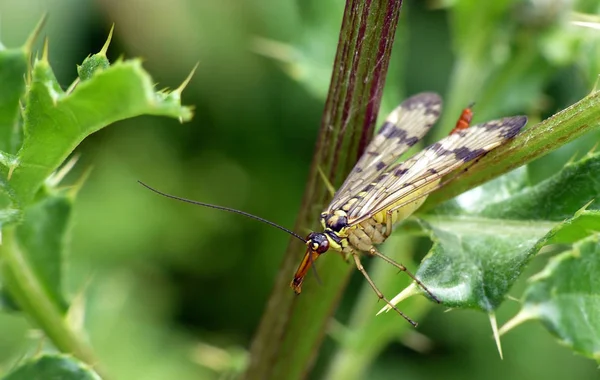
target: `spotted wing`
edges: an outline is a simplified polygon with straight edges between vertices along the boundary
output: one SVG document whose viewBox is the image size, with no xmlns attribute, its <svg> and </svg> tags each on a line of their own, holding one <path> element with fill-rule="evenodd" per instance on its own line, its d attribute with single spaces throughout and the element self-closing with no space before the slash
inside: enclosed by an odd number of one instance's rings
<svg viewBox="0 0 600 380">
<path fill-rule="evenodd" d="M 516 135 L 527 122 L 527 118 L 523 116 L 515 116 L 492 121 L 477 125 L 450 135 L 436 143 L 426 148 L 405 162 L 390 167 L 363 190 L 366 195 L 354 203 L 352 208 L 347 211 L 349 224 L 358 223 L 383 210 L 396 206 L 414 201 L 426 195 L 422 193 L 425 187 L 432 186 L 443 177 L 467 163 L 477 159 Z"/>
<path fill-rule="evenodd" d="M 437 120 L 441 111 L 442 102 L 440 96 L 434 93 L 421 93 L 408 98 L 392 111 L 355 166 L 345 181 L 335 194 L 328 208 L 330 210 L 339 209 L 350 199 L 354 196 L 356 192 L 372 181 L 390 166 L 396 163 L 399 157 L 423 137 Z"/>
</svg>

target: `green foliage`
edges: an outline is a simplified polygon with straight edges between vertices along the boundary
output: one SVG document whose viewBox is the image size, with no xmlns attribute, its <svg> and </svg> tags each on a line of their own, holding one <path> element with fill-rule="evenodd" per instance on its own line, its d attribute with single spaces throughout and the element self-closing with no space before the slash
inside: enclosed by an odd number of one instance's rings
<svg viewBox="0 0 600 380">
<path fill-rule="evenodd" d="M 26 362 L 9 374 L 1 379 L 6 380 L 46 380 L 50 379 L 73 380 L 100 380 L 100 377 L 91 369 L 83 363 L 71 357 L 64 355 L 45 355 Z"/>
<path fill-rule="evenodd" d="M 463 203 L 446 203 L 430 214 L 422 216 L 422 228 L 431 235 L 434 245 L 420 266 L 417 275 L 448 307 L 479 309 L 491 314 L 500 306 L 533 257 L 547 244 L 572 243 L 571 237 L 582 238 L 599 232 L 594 211 L 579 210 L 585 206 L 594 210 L 600 191 L 597 169 L 598 157 L 594 154 L 575 164 L 570 164 L 550 179 L 536 186 L 530 186 L 541 177 L 529 176 L 522 170 L 500 178 L 463 196 Z M 460 110 L 476 98 L 475 119 L 481 121 L 516 112 L 524 107 L 535 111 L 537 99 L 551 77 L 568 65 L 587 63 L 578 54 L 582 45 L 597 46 L 597 41 L 590 41 L 586 31 L 572 29 L 564 15 L 572 4 L 562 3 L 551 11 L 533 3 L 497 2 L 491 7 L 482 7 L 477 1 L 456 1 L 449 10 L 453 35 L 454 67 L 445 99 L 445 112 L 435 138 L 441 138 L 453 125 Z M 598 96 L 597 91 L 570 108 L 535 126 L 535 121 L 515 140 L 484 158 L 444 189 L 432 195 L 424 208 L 429 211 L 438 203 L 558 148 L 599 125 Z M 334 336 L 340 347 L 327 378 L 343 379 L 364 377 L 365 366 L 396 336 L 406 336 L 405 329 L 388 320 L 374 321 L 364 315 L 373 307 L 369 286 L 365 285 L 347 329 L 339 328 Z M 392 280 L 399 286 L 403 281 L 393 278 L 379 267 L 384 264 L 374 263 L 373 276 L 384 291 Z M 385 251 L 404 262 L 408 260 L 405 246 L 388 241 Z M 420 314 L 427 310 L 412 301 L 398 305 L 404 312 Z M 396 302 L 421 291 L 413 285 L 396 297 Z M 594 82 L 597 72 L 589 71 L 588 82 Z M 524 15 L 515 22 L 516 9 Z"/>
<path fill-rule="evenodd" d="M 59 193 L 45 196 L 38 201 L 29 205 L 24 211 L 22 222 L 14 229 L 5 229 L 7 236 L 13 246 L 11 250 L 22 253 L 21 260 L 30 263 L 31 275 L 36 278 L 41 288 L 41 296 L 45 295 L 54 308 L 62 313 L 67 312 L 67 302 L 64 296 L 62 284 L 63 272 L 63 252 L 65 252 L 65 240 L 68 229 L 69 217 L 72 211 L 72 200 L 66 194 Z M 19 291 L 19 286 L 7 277 L 5 282 L 9 290 Z M 17 299 L 27 299 L 27 295 L 21 294 Z"/>
<path fill-rule="evenodd" d="M 0 66 L 2 67 L 0 81 L 3 85 L 3 91 L 0 92 L 0 108 L 0 134 L 0 151 L 7 152 L 13 155 L 18 148 L 19 136 L 15 131 L 18 124 L 19 112 L 19 102 L 21 95 L 24 91 L 25 83 L 23 79 L 27 70 L 27 54 L 22 50 L 4 50 L 0 56 Z"/>
<path fill-rule="evenodd" d="M 584 207 L 597 210 L 600 191 L 600 154 L 592 154 L 578 162 L 567 165 L 560 173 L 534 186 L 521 187 L 518 174 L 506 176 L 459 197 L 443 210 L 429 216 L 424 216 L 424 226 L 432 235 L 434 246 L 419 268 L 417 275 L 426 285 L 448 307 L 477 308 L 490 313 L 501 304 L 514 283 L 519 277 L 526 263 L 543 247 L 548 244 L 573 243 L 572 238 L 583 231 L 590 235 L 600 230 L 592 228 L 598 221 L 588 213 L 584 216 L 576 212 Z M 566 219 L 563 223 L 554 223 Z"/>
<path fill-rule="evenodd" d="M 523 297 L 522 309 L 514 319 L 505 326 L 505 330 L 526 319 L 533 319 L 538 320 L 563 343 L 578 353 L 599 361 L 600 357 L 600 326 L 596 322 L 600 317 L 600 281 L 597 275 L 600 270 L 600 250 L 599 235 L 596 234 L 576 242 L 571 249 L 551 259 L 546 268 L 541 272 L 531 278 Z M 600 223 L 599 217 L 596 213 L 596 232 Z"/>
<path fill-rule="evenodd" d="M 52 68 L 47 53 L 32 61 L 32 38 L 22 49 L 0 49 L 0 223 L 2 227 L 2 308 L 22 313 L 0 314 L 0 370 L 6 374 L 17 361 L 16 374 L 27 370 L 32 362 L 15 359 L 38 348 L 40 335 L 24 334 L 28 328 L 40 329 L 48 348 L 75 355 L 48 359 L 74 369 L 79 359 L 97 365 L 112 378 L 177 379 L 218 378 L 240 373 L 259 359 L 247 355 L 262 309 L 278 315 L 262 321 L 269 334 L 253 341 L 253 346 L 275 353 L 266 364 L 293 377 L 340 379 L 386 379 L 401 374 L 411 378 L 596 378 L 596 363 L 572 354 L 572 350 L 597 360 L 594 324 L 584 324 L 595 317 L 596 237 L 600 228 L 596 153 L 564 166 L 572 155 L 588 151 L 596 141 L 600 92 L 589 94 L 599 70 L 597 31 L 573 27 L 572 19 L 588 20 L 600 10 L 595 0 L 544 2 L 524 0 L 497 1 L 488 7 L 475 0 L 404 1 L 380 114 L 385 114 L 405 96 L 421 91 L 438 91 L 446 102 L 442 119 L 429 142 L 446 135 L 463 107 L 475 100 L 475 122 L 522 112 L 530 117 L 529 129 L 504 147 L 488 155 L 443 191 L 431 195 L 419 217 L 402 226 L 380 249 L 415 272 L 430 243 L 413 237 L 430 234 L 436 244 L 417 273 L 444 297 L 445 305 L 494 312 L 500 322 L 515 314 L 506 298 L 523 292 L 521 312 L 502 331 L 527 318 L 541 321 L 554 335 L 531 323 L 503 337 L 505 361 L 498 360 L 485 317 L 475 312 L 444 313 L 425 297 L 410 297 L 398 307 L 420 323 L 418 333 L 392 313 L 374 316 L 382 306 L 364 280 L 350 281 L 334 321 L 330 321 L 353 267 L 331 253 L 319 260 L 317 267 L 324 281 L 319 287 L 310 273 L 304 294 L 295 298 L 287 286 L 297 258 L 286 256 L 272 301 L 267 302 L 282 255 L 285 236 L 262 225 L 210 210 L 201 210 L 154 197 L 134 183 L 139 178 L 176 194 L 249 211 L 290 227 L 300 207 L 301 220 L 295 230 L 302 235 L 320 213 L 328 194 L 317 176 L 306 177 L 331 74 L 353 69 L 332 65 L 345 4 L 336 0 L 309 0 L 298 3 L 254 1 L 239 9 L 225 3 L 184 1 L 167 3 L 155 2 L 142 8 L 123 7 L 120 2 L 100 2 L 93 9 L 84 2 L 69 2 L 67 7 L 51 5 Z M 190 110 L 179 106 L 180 91 L 158 93 L 137 59 L 109 64 L 105 49 L 83 60 L 76 73 L 72 63 L 88 55 L 97 26 L 115 22 L 119 25 L 119 44 L 143 57 L 161 82 L 177 78 L 199 60 L 192 101 L 200 110 L 193 127 L 177 128 L 170 119 L 140 118 L 86 139 L 112 122 L 144 114 L 189 119 Z M 348 122 L 341 130 L 337 117 L 327 144 L 321 144 L 327 174 L 341 181 L 358 149 L 355 120 L 364 120 L 364 108 L 379 96 L 361 98 L 342 85 L 334 100 Z M 383 262 L 364 260 L 369 272 L 386 296 L 392 296 L 410 281 Z M 0 5 L 3 39 L 24 40 L 17 31 L 29 25 L 11 12 L 40 17 L 8 3 Z M 439 206 L 453 196 L 530 161 L 527 166 Z M 364 40 L 348 29 L 349 40 L 371 45 L 379 29 L 370 27 Z M 564 249 L 540 275 L 527 280 L 548 255 Z M 366 89 L 373 84 L 373 72 L 364 70 L 357 82 Z M 67 160 L 76 148 L 82 155 L 76 168 L 62 181 L 74 161 Z M 307 181 L 315 187 L 304 198 L 317 201 L 298 207 Z M 397 341 L 421 354 L 407 354 Z M 573 350 L 553 344 L 553 336 Z"/>
<path fill-rule="evenodd" d="M 46 43 L 41 59 L 35 59 L 30 71 L 26 71 L 30 57 L 28 48 L 0 50 L 0 78 L 8 78 L 0 90 L 0 129 L 3 133 L 0 174 L 2 209 L 2 272 L 4 297 L 15 301 L 17 306 L 41 328 L 59 350 L 69 353 L 90 364 L 96 363 L 92 352 L 81 335 L 66 318 L 69 302 L 63 288 L 65 243 L 69 229 L 73 200 L 79 185 L 72 187 L 60 187 L 60 182 L 71 166 L 64 162 L 84 138 L 116 121 L 144 114 L 172 116 L 183 121 L 191 119 L 191 110 L 178 104 L 182 88 L 170 93 L 155 93 L 151 78 L 144 71 L 139 60 L 121 61 L 110 67 L 102 63 L 103 70 L 91 68 L 89 60 L 84 63 L 86 80 L 75 84 L 67 91 L 63 91 L 55 77 L 48 61 L 48 47 Z M 22 367 L 6 378 L 15 379 L 55 376 L 83 379 L 98 377 L 90 372 L 79 368 L 71 369 L 76 363 L 66 358 L 44 357 Z M 65 370 L 65 376 L 59 374 L 58 370 Z M 22 142 L 16 150 L 16 142 Z"/>
</svg>

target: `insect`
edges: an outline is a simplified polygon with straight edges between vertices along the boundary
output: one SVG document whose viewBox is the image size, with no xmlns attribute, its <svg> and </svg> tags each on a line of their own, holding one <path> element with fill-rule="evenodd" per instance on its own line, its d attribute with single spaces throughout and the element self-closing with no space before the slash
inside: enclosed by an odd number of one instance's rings
<svg viewBox="0 0 600 380">
<path fill-rule="evenodd" d="M 376 245 L 383 243 L 391 234 L 393 225 L 405 219 L 420 207 L 430 193 L 442 186 L 441 179 L 476 160 L 516 135 L 528 121 L 525 116 L 508 117 L 473 126 L 469 126 L 472 116 L 470 107 L 463 112 L 451 134 L 443 139 L 429 146 L 403 162 L 398 162 L 400 156 L 421 139 L 439 118 L 442 105 L 441 97 L 434 93 L 421 93 L 407 99 L 390 114 L 340 188 L 335 193 L 328 207 L 320 216 L 323 232 L 311 232 L 305 239 L 293 232 L 272 222 L 241 211 L 190 200 L 163 193 L 140 182 L 144 186 L 164 196 L 190 203 L 245 215 L 276 227 L 305 242 L 307 249 L 290 285 L 296 294 L 300 294 L 305 276 L 313 263 L 324 253 L 331 249 L 339 252 L 347 259 L 352 257 L 357 268 L 363 275 L 378 297 L 414 326 L 415 322 L 389 302 L 372 280 L 361 263 L 360 252 L 379 257 L 407 274 L 435 301 L 440 302 L 405 266 L 389 258 L 378 251 Z"/>
</svg>

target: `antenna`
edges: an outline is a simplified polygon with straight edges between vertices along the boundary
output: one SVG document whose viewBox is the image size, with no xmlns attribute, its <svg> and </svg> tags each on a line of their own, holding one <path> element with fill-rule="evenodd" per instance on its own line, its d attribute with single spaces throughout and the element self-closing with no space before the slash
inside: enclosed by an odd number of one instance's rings
<svg viewBox="0 0 600 380">
<path fill-rule="evenodd" d="M 295 237 L 305 243 L 306 243 L 306 240 L 297 234 L 290 230 L 275 223 L 257 216 L 239 210 L 226 207 L 201 202 L 180 197 L 168 194 L 160 191 L 151 187 L 143 182 L 138 180 L 138 183 L 150 190 L 156 193 L 165 197 L 188 203 L 201 206 L 225 211 L 242 215 L 259 221 L 277 228 Z"/>
</svg>

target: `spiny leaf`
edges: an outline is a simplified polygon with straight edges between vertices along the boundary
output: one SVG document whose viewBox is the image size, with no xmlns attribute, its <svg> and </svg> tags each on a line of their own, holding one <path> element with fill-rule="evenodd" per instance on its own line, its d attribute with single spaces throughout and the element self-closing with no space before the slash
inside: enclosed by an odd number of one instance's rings
<svg viewBox="0 0 600 380">
<path fill-rule="evenodd" d="M 17 306 L 42 330 L 58 350 L 69 353 L 88 363 L 96 363 L 95 356 L 85 341 L 65 317 L 69 304 L 62 290 L 65 242 L 72 205 L 72 198 L 80 184 L 68 191 L 55 188 L 71 165 L 66 165 L 55 175 L 65 160 L 85 137 L 116 121 L 144 114 L 171 116 L 185 122 L 192 117 L 191 109 L 180 105 L 181 93 L 185 85 L 172 92 L 156 92 L 151 77 L 143 70 L 140 60 L 120 61 L 110 66 L 105 54 L 108 42 L 100 53 L 93 56 L 101 61 L 87 60 L 81 73 L 85 80 L 77 81 L 65 92 L 58 83 L 48 60 L 48 42 L 45 43 L 41 58 L 34 62 L 30 72 L 26 72 L 29 51 L 33 43 L 31 39 L 18 53 L 0 50 L 0 79 L 5 78 L 0 87 L 0 225 L 2 229 L 2 242 L 0 249 L 2 259 L 2 303 L 11 309 Z M 88 379 L 92 377 L 72 377 L 54 375 L 58 378 Z M 28 371 L 23 378 L 34 378 Z"/>
<path fill-rule="evenodd" d="M 422 226 L 431 234 L 434 244 L 417 272 L 419 278 L 446 306 L 474 308 L 490 312 L 499 306 L 529 260 L 546 244 L 569 243 L 598 231 L 597 211 L 582 208 L 598 208 L 600 192 L 600 154 L 596 153 L 588 156 L 577 162 L 566 165 L 558 174 L 532 187 L 523 187 L 524 180 L 518 172 L 467 193 L 443 207 L 434 214 L 422 215 Z M 506 184 L 512 179 L 517 181 L 512 188 Z M 405 295 L 399 296 L 393 300 L 399 302 Z M 556 223 L 566 217 L 570 218 L 560 223 Z"/>
<path fill-rule="evenodd" d="M 0 50 L 0 151 L 8 153 L 16 153 L 20 143 L 20 131 L 18 122 L 20 110 L 19 101 L 25 92 L 25 76 L 27 72 L 27 53 L 21 49 Z"/>
<path fill-rule="evenodd" d="M 22 265 L 28 265 L 35 277 L 29 279 L 30 282 L 35 278 L 38 287 L 44 292 L 44 296 L 51 300 L 54 306 L 63 313 L 67 311 L 67 303 L 62 294 L 63 259 L 64 243 L 73 201 L 63 194 L 58 193 L 54 195 L 48 195 L 25 209 L 23 221 L 15 230 L 15 250 L 21 253 L 19 260 Z M 9 265 L 4 267 L 6 284 L 13 292 L 21 289 L 21 285 L 11 281 L 20 276 L 14 273 L 7 274 L 6 271 L 14 270 L 15 266 Z M 9 254 L 4 260 L 10 260 L 13 256 Z"/>
<path fill-rule="evenodd" d="M 599 235 L 595 234 L 574 244 L 573 249 L 551 259 L 544 270 L 532 278 L 524 294 L 522 309 L 516 317 L 502 328 L 502 332 L 506 332 L 517 324 L 528 319 L 540 320 L 547 329 L 552 333 L 564 344 L 583 355 L 600 361 L 600 303 L 600 246 Z"/>
<path fill-rule="evenodd" d="M 27 96 L 24 123 L 24 141 L 20 151 L 11 164 L 2 168 L 3 177 L 10 180 L 9 184 L 18 201 L 25 202 L 30 200 L 41 184 L 51 173 L 57 169 L 79 143 L 90 134 L 116 121 L 144 114 L 171 116 L 184 120 L 191 119 L 191 110 L 187 107 L 182 107 L 179 102 L 179 94 L 159 93 L 154 91 L 152 80 L 143 69 L 139 60 L 119 62 L 82 82 L 70 93 L 64 93 L 56 81 L 48 61 L 40 60 L 34 64 L 31 87 Z"/>
<path fill-rule="evenodd" d="M 44 355 L 24 363 L 2 379 L 5 380 L 42 380 L 57 379 L 64 380 L 99 380 L 101 379 L 93 370 L 83 363 L 67 355 Z"/>
</svg>

